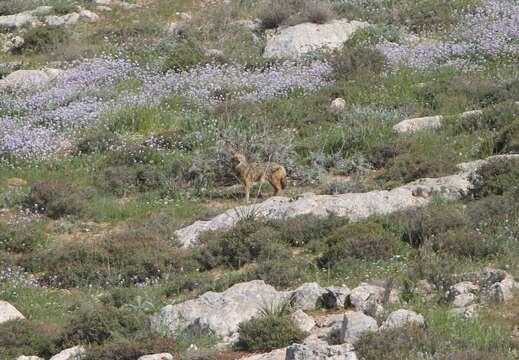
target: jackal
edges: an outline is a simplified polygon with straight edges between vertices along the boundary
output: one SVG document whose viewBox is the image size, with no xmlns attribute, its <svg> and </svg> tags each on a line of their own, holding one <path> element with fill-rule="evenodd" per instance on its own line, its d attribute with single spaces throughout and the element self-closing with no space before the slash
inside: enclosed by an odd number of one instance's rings
<svg viewBox="0 0 519 360">
<path fill-rule="evenodd" d="M 254 183 L 259 181 L 263 183 L 266 179 L 271 184 L 274 189 L 274 196 L 280 194 L 283 189 L 285 189 L 288 179 L 286 169 L 281 165 L 274 163 L 267 162 L 255 163 L 249 163 L 244 155 L 238 151 L 234 151 L 231 160 L 232 160 L 234 169 L 244 185 L 245 193 L 245 199 L 246 203 L 249 203 L 250 191 Z"/>
</svg>

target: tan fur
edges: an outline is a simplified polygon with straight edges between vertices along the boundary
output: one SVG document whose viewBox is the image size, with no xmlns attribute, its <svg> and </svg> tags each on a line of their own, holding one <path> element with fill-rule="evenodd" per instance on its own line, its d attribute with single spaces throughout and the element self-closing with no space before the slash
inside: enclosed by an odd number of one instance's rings
<svg viewBox="0 0 519 360">
<path fill-rule="evenodd" d="M 266 180 L 271 184 L 274 189 L 274 196 L 279 195 L 286 186 L 288 180 L 286 169 L 281 165 L 274 163 L 249 163 L 244 155 L 238 151 L 234 151 L 232 157 L 234 169 L 244 185 L 245 193 L 245 199 L 246 203 L 249 203 L 250 193 L 253 184 L 258 181 L 263 182 Z"/>
</svg>

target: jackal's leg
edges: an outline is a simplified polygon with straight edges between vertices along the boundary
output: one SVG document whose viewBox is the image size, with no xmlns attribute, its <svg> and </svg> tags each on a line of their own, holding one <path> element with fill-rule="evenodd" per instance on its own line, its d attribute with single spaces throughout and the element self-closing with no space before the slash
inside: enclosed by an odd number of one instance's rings
<svg viewBox="0 0 519 360">
<path fill-rule="evenodd" d="M 245 202 L 248 204 L 250 201 L 250 191 L 252 186 L 252 182 L 246 181 L 244 182 L 245 196 Z"/>
<path fill-rule="evenodd" d="M 276 179 L 271 179 L 273 180 L 269 181 L 272 186 L 274 190 L 274 194 L 272 195 L 276 196 L 281 193 L 282 189 L 281 183 Z"/>
</svg>

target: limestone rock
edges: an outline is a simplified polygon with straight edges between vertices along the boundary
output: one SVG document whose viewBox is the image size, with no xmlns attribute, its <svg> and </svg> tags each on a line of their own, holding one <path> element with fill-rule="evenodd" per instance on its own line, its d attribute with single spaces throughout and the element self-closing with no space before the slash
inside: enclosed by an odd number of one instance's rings
<svg viewBox="0 0 519 360">
<path fill-rule="evenodd" d="M 383 311 L 383 305 L 385 290 L 383 287 L 362 283 L 357 287 L 353 289 L 350 295 L 350 303 L 354 306 L 356 310 L 364 313 L 371 316 L 376 316 Z"/>
<path fill-rule="evenodd" d="M 513 297 L 513 290 L 519 289 L 519 285 L 513 278 L 513 277 L 504 271 L 495 269 L 485 269 L 482 276 L 482 282 L 484 286 L 483 292 L 483 296 L 486 300 L 490 300 L 500 302 L 509 302 Z"/>
<path fill-rule="evenodd" d="M 99 16 L 95 13 L 91 11 L 87 10 L 81 10 L 79 13 L 79 20 L 84 22 L 88 22 L 91 23 L 96 22 L 99 20 Z"/>
<path fill-rule="evenodd" d="M 271 352 L 263 354 L 258 354 L 250 356 L 240 358 L 240 360 L 285 360 L 286 354 L 286 348 L 281 348 L 283 349 L 278 349 L 274 350 Z"/>
<path fill-rule="evenodd" d="M 476 312 L 479 306 L 474 304 L 466 307 L 456 307 L 449 310 L 449 315 L 466 319 L 470 319 L 475 317 L 477 314 Z"/>
<path fill-rule="evenodd" d="M 320 287 L 319 284 L 314 282 L 315 283 L 308 283 L 304 284 L 292 292 L 290 299 L 290 304 L 294 309 L 309 310 L 313 310 L 322 307 L 322 297 L 326 292 L 326 290 Z"/>
<path fill-rule="evenodd" d="M 451 287 L 447 292 L 446 296 L 448 301 L 452 302 L 454 306 L 459 307 L 464 307 L 469 305 L 473 303 L 476 299 L 475 295 L 479 290 L 479 286 L 476 285 L 469 281 L 465 281 L 456 284 Z"/>
<path fill-rule="evenodd" d="M 22 47 L 23 46 L 25 42 L 24 38 L 18 35 L 15 35 L 11 33 L 4 34 L 0 33 L 0 51 L 1 51 L 5 53 L 13 51 L 18 49 Z"/>
<path fill-rule="evenodd" d="M 14 30 L 18 30 L 24 27 L 32 25 L 37 19 L 29 12 L 20 13 L 11 15 L 0 16 L 0 29 Z"/>
<path fill-rule="evenodd" d="M 287 294 L 276 290 L 262 281 L 257 280 L 244 283 L 236 284 L 222 293 L 210 292 L 205 293 L 198 298 L 178 304 L 166 306 L 151 318 L 151 328 L 155 331 L 168 336 L 174 336 L 184 332 L 192 334 L 199 333 L 212 334 L 223 338 L 223 342 L 227 344 L 234 343 L 237 339 L 238 326 L 241 322 L 246 321 L 259 314 L 262 310 L 278 306 L 287 300 Z"/>
<path fill-rule="evenodd" d="M 172 360 L 175 358 L 169 353 L 162 353 L 158 354 L 146 355 L 139 357 L 139 359 L 137 360 Z"/>
<path fill-rule="evenodd" d="M 315 322 L 313 318 L 301 310 L 296 310 L 291 316 L 292 321 L 294 322 L 299 329 L 305 332 L 307 332 L 313 329 L 315 325 Z"/>
<path fill-rule="evenodd" d="M 430 130 L 440 128 L 443 121 L 445 117 L 441 115 L 437 115 L 435 116 L 431 116 L 415 118 L 407 119 L 400 122 L 393 126 L 393 130 L 399 133 L 411 133 L 419 131 Z M 462 118 L 468 118 L 480 116 L 483 114 L 483 110 L 470 110 L 462 113 L 458 115 Z"/>
<path fill-rule="evenodd" d="M 42 87 L 48 84 L 62 74 L 63 74 L 63 70 L 48 68 L 47 69 L 37 70 L 19 70 L 12 73 L 0 80 L 0 90 L 9 89 L 26 89 L 37 88 Z"/>
<path fill-rule="evenodd" d="M 288 347 L 286 351 L 286 360 L 357 360 L 357 357 L 351 344 L 331 345 L 323 341 L 319 342 L 315 342 L 302 344 L 295 344 Z"/>
<path fill-rule="evenodd" d="M 324 290 L 326 291 L 322 296 L 322 301 L 325 308 L 332 309 L 339 309 L 344 308 L 347 304 L 349 295 L 351 294 L 351 290 L 345 287 L 329 287 Z"/>
<path fill-rule="evenodd" d="M 80 16 L 77 12 L 74 12 L 60 16 L 54 15 L 50 15 L 45 17 L 45 23 L 50 26 L 58 26 L 75 25 L 80 20 Z"/>
<path fill-rule="evenodd" d="M 69 348 L 62 351 L 56 355 L 52 356 L 50 360 L 80 360 L 82 356 L 86 351 L 84 347 L 82 346 L 77 346 L 75 347 Z"/>
<path fill-rule="evenodd" d="M 346 101 L 342 98 L 336 98 L 336 99 L 332 101 L 329 107 L 329 111 L 333 113 L 340 113 L 344 111 L 346 107 Z"/>
<path fill-rule="evenodd" d="M 43 358 L 36 356 L 27 356 L 23 355 L 18 357 L 17 356 L 16 360 L 44 360 Z"/>
<path fill-rule="evenodd" d="M 425 320 L 423 316 L 413 311 L 403 309 L 399 309 L 391 313 L 380 327 L 380 330 L 384 330 L 398 328 L 403 327 L 409 324 L 414 324 L 424 328 L 425 324 Z"/>
<path fill-rule="evenodd" d="M 358 340 L 361 334 L 365 332 L 373 332 L 377 331 L 379 327 L 375 319 L 359 311 L 355 312 L 345 313 L 340 335 L 340 340 L 342 343 L 346 342 L 353 343 Z"/>
<path fill-rule="evenodd" d="M 17 310 L 14 306 L 9 303 L 5 301 L 0 300 L 0 323 L 1 323 L 12 320 L 19 319 L 25 319 L 25 318 L 22 313 Z"/>
<path fill-rule="evenodd" d="M 345 19 L 340 19 L 324 24 L 304 23 L 271 32 L 268 36 L 264 56 L 268 58 L 296 58 L 306 53 L 317 50 L 324 49 L 335 49 L 341 47 L 343 43 L 349 39 L 357 30 L 368 26 L 366 22 L 353 21 L 349 21 Z"/>
</svg>

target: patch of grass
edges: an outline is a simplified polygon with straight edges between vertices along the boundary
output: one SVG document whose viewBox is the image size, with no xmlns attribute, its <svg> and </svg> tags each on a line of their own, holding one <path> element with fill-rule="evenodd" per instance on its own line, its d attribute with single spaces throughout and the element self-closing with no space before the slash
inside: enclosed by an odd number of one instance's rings
<svg viewBox="0 0 519 360">
<path fill-rule="evenodd" d="M 52 51 L 66 43 L 70 38 L 70 32 L 61 27 L 44 26 L 46 27 L 33 27 L 26 30 L 23 35 L 24 43 L 22 47 L 17 51 L 21 52 L 40 53 L 46 53 Z"/>
</svg>

